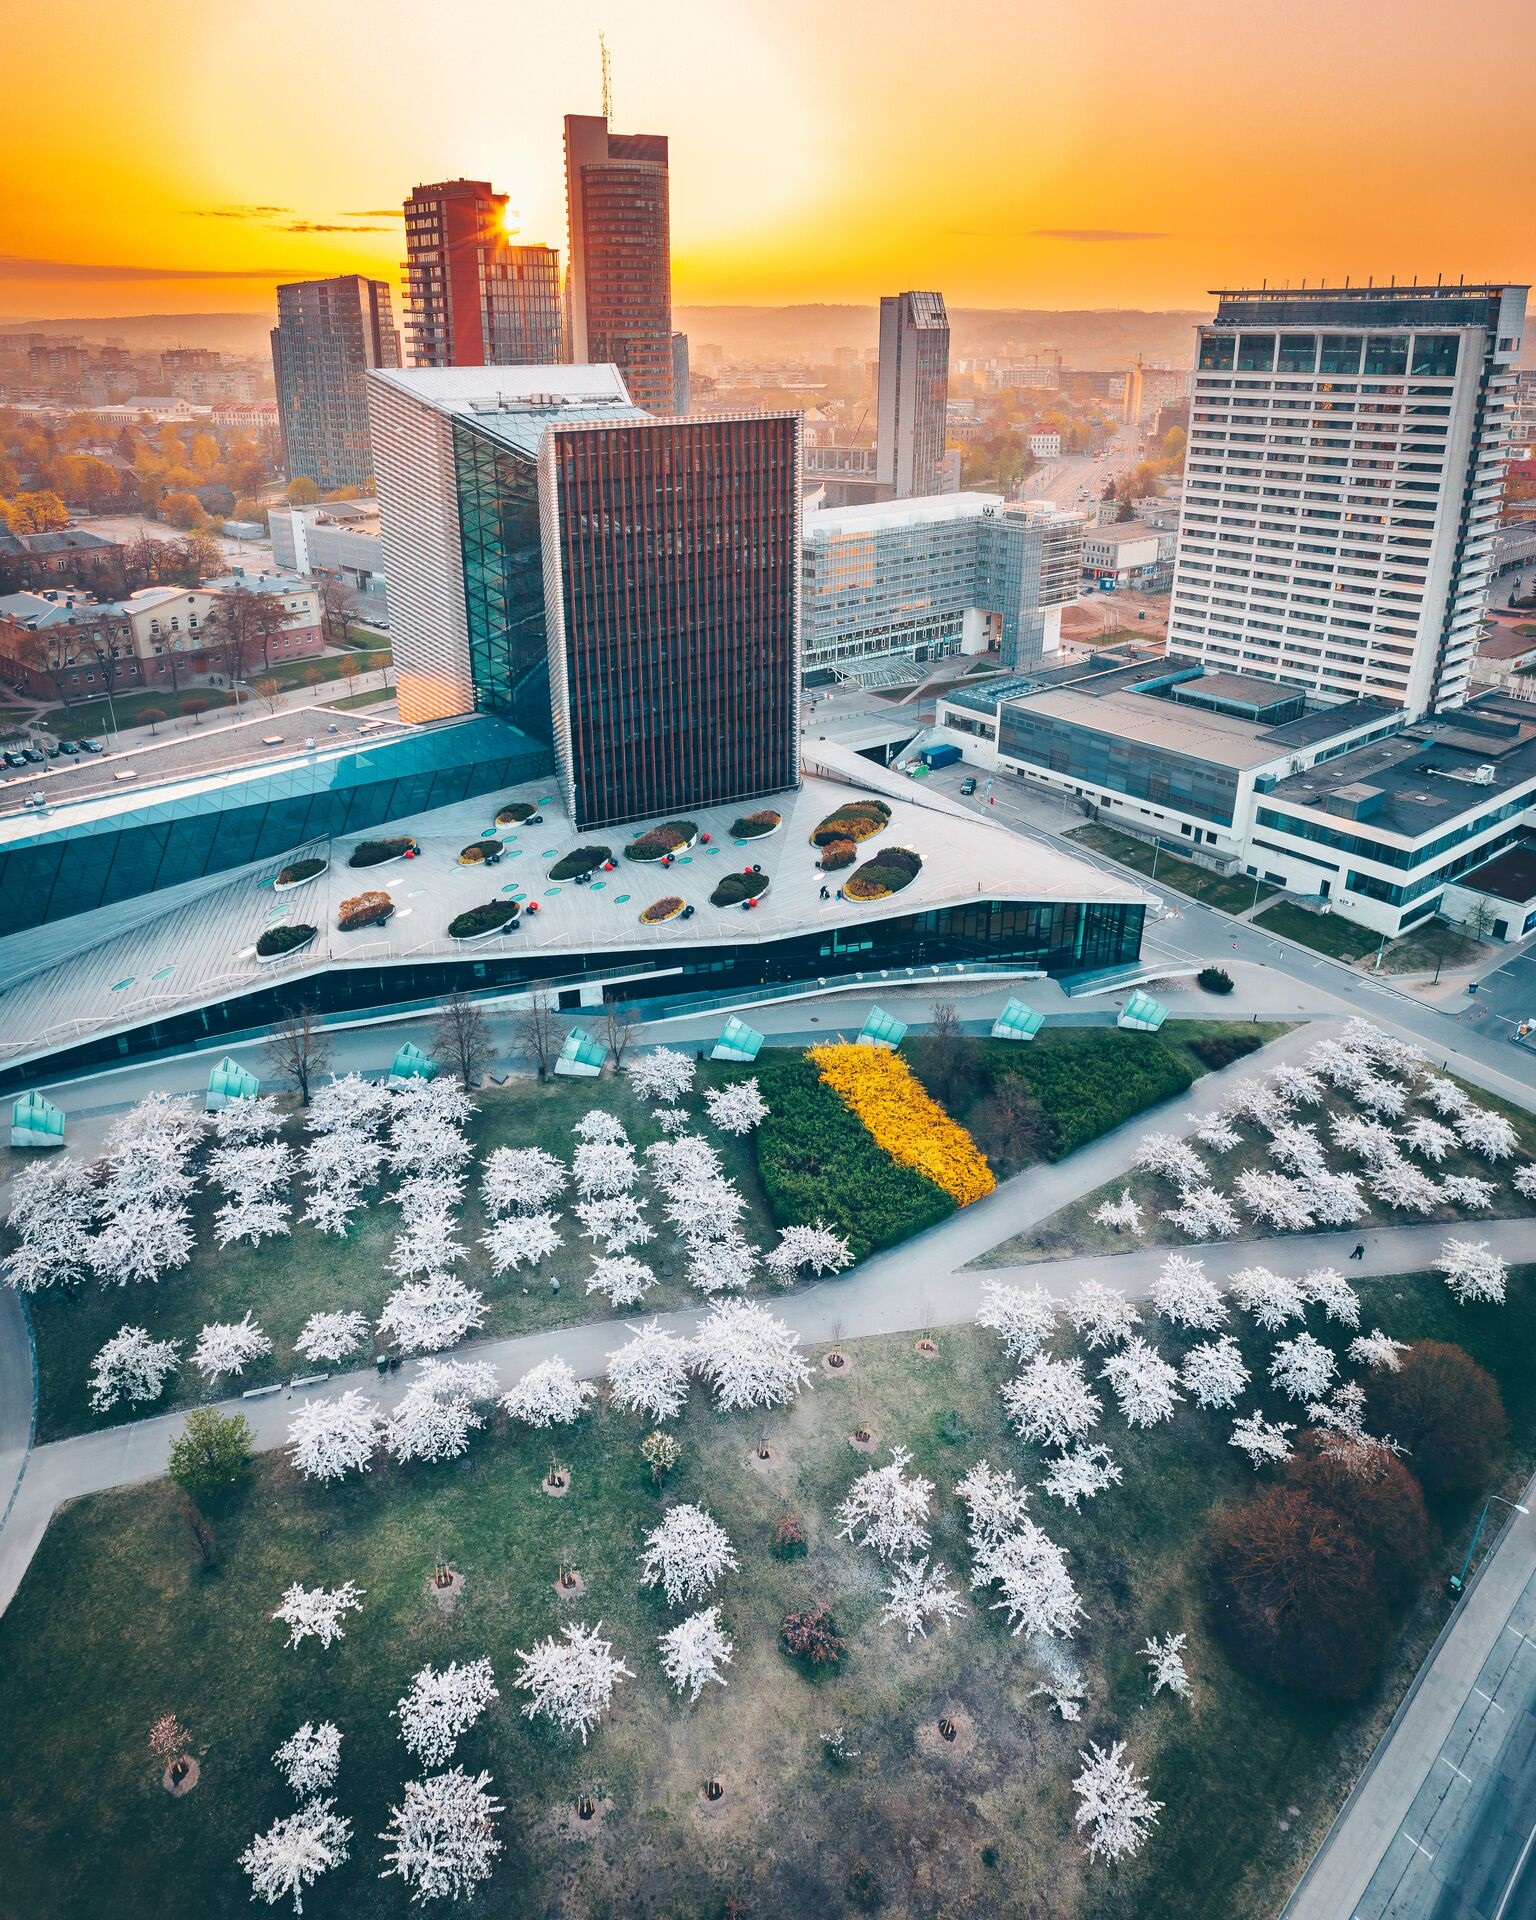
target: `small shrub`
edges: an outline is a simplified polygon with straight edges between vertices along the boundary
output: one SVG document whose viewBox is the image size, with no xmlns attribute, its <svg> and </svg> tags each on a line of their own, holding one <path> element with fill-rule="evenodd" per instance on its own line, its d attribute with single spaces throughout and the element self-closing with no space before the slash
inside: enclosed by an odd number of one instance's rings
<svg viewBox="0 0 1536 1920">
<path fill-rule="evenodd" d="M 1506 1445 L 1508 1423 L 1497 1381 L 1461 1347 L 1433 1340 L 1413 1343 L 1397 1371 L 1372 1377 L 1369 1410 L 1371 1425 L 1407 1448 L 1415 1473 L 1431 1496 L 1481 1488 L 1491 1477 Z"/>
<path fill-rule="evenodd" d="M 302 948 L 315 937 L 316 930 L 313 926 L 297 923 L 272 927 L 263 931 L 256 943 L 256 955 L 261 958 L 276 957 Z"/>
<path fill-rule="evenodd" d="M 365 868 L 384 863 L 416 850 L 416 842 L 409 835 L 361 842 L 352 852 L 347 865 L 353 868 Z"/>
<path fill-rule="evenodd" d="M 936 1417 L 936 1430 L 941 1441 L 949 1445 L 966 1445 L 973 1439 L 973 1430 L 969 1422 L 956 1409 L 948 1409 Z"/>
<path fill-rule="evenodd" d="M 223 1416 L 209 1406 L 191 1410 L 181 1433 L 172 1444 L 169 1457 L 170 1476 L 194 1504 L 201 1505 L 233 1490 L 243 1479 L 251 1462 L 254 1436 L 247 1420 L 241 1415 Z"/>
<path fill-rule="evenodd" d="M 531 817 L 535 810 L 534 806 L 530 803 L 518 801 L 509 803 L 498 810 L 495 816 L 496 826 L 519 825 Z"/>
<path fill-rule="evenodd" d="M 1224 995 L 1232 993 L 1234 984 L 1230 975 L 1225 969 L 1213 966 L 1201 968 L 1196 977 L 1198 985 L 1204 990 L 1213 994 Z"/>
<path fill-rule="evenodd" d="M 682 1444 L 673 1434 L 657 1428 L 643 1438 L 638 1449 L 649 1468 L 653 1484 L 658 1485 L 679 1463 L 683 1450 Z"/>
<path fill-rule="evenodd" d="M 867 1861 L 861 1859 L 852 1867 L 845 1885 L 845 1894 L 849 1903 L 861 1912 L 876 1912 L 886 1905 L 886 1895 L 876 1873 Z"/>
<path fill-rule="evenodd" d="M 857 858 L 857 847 L 851 839 L 837 839 L 827 843 L 822 850 L 820 865 L 824 871 L 835 871 L 851 866 Z"/>
<path fill-rule="evenodd" d="M 277 877 L 278 883 L 285 886 L 298 884 L 318 876 L 326 870 L 328 862 L 321 858 L 311 858 L 292 864 L 281 869 Z"/>
<path fill-rule="evenodd" d="M 466 910 L 453 918 L 448 925 L 449 938 L 464 939 L 491 932 L 509 925 L 519 918 L 521 910 L 519 903 L 509 900 L 497 900 Z"/>
<path fill-rule="evenodd" d="M 338 930 L 348 931 L 374 924 L 382 925 L 395 913 L 395 907 L 389 893 L 380 891 L 369 891 L 343 901 L 338 910 Z"/>
<path fill-rule="evenodd" d="M 786 1616 L 781 1626 L 781 1643 L 788 1654 L 814 1668 L 836 1668 L 846 1652 L 846 1643 L 837 1633 L 830 1609 L 824 1604 L 818 1604 L 806 1611 Z"/>
<path fill-rule="evenodd" d="M 750 898 L 759 898 L 767 892 L 770 880 L 766 874 L 754 872 L 729 872 L 722 877 L 710 896 L 711 904 L 721 907 L 734 906 Z"/>
<path fill-rule="evenodd" d="M 462 864 L 479 864 L 496 855 L 500 855 L 503 850 L 503 843 L 493 838 L 476 841 L 464 847 L 458 857 Z"/>
<path fill-rule="evenodd" d="M 782 823 L 782 816 L 774 810 L 764 809 L 739 817 L 731 826 L 731 834 L 738 839 L 751 839 L 771 833 Z"/>
<path fill-rule="evenodd" d="M 581 877 L 600 868 L 613 857 L 611 851 L 607 846 L 594 844 L 575 847 L 561 857 L 549 871 L 548 878 L 553 881 Z"/>
<path fill-rule="evenodd" d="M 822 847 L 834 840 L 861 841 L 882 831 L 891 818 L 891 808 L 883 802 L 875 799 L 848 803 L 823 819 L 812 832 L 811 844 Z"/>
<path fill-rule="evenodd" d="M 1251 1029 L 1245 1030 L 1240 1029 L 1230 1033 L 1195 1038 L 1188 1042 L 1189 1051 L 1209 1069 L 1218 1070 L 1256 1051 L 1264 1044 L 1262 1036 Z"/>
<path fill-rule="evenodd" d="M 777 1558 L 787 1561 L 804 1557 L 807 1551 L 807 1541 L 798 1519 L 792 1515 L 785 1515 L 777 1523 L 771 1550 Z"/>
<path fill-rule="evenodd" d="M 624 849 L 625 857 L 636 861 L 654 861 L 685 847 L 697 837 L 698 829 L 696 822 L 684 820 L 676 820 L 663 823 L 647 831 L 628 843 Z"/>
<path fill-rule="evenodd" d="M 643 909 L 639 917 L 642 923 L 649 924 L 661 923 L 676 917 L 685 904 L 681 896 L 664 896 Z"/>
</svg>

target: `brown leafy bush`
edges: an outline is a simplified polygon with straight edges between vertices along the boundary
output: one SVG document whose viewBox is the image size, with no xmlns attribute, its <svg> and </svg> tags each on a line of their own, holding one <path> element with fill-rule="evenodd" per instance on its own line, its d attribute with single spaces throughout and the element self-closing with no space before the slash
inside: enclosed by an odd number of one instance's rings
<svg viewBox="0 0 1536 1920">
<path fill-rule="evenodd" d="M 395 907 L 390 895 L 382 891 L 370 891 L 344 900 L 339 907 L 337 923 L 339 930 L 348 931 L 376 923 L 381 924 L 394 914 Z"/>
<path fill-rule="evenodd" d="M 775 1531 L 772 1550 L 776 1557 L 787 1560 L 803 1557 L 808 1549 L 806 1539 L 797 1517 L 785 1514 L 778 1522 Z"/>
<path fill-rule="evenodd" d="M 820 864 L 823 870 L 828 871 L 838 870 L 852 865 L 857 858 L 857 849 L 855 843 L 848 839 L 834 839 L 823 847 Z"/>
<path fill-rule="evenodd" d="M 1428 1494 L 1437 1495 L 1482 1487 L 1490 1478 L 1503 1452 L 1509 1424 L 1496 1380 L 1461 1348 L 1449 1343 L 1422 1340 L 1411 1347 L 1397 1372 L 1385 1373 L 1371 1383 L 1370 1424 L 1379 1432 L 1391 1435 L 1408 1450 L 1415 1472 Z"/>
<path fill-rule="evenodd" d="M 1287 1484 L 1343 1516 L 1374 1556 L 1377 1585 L 1388 1605 L 1407 1599 L 1422 1583 L 1428 1566 L 1429 1522 L 1420 1485 L 1402 1461 L 1385 1450 L 1374 1450 L 1357 1463 L 1318 1450 L 1319 1435 L 1311 1431 L 1299 1437 L 1298 1450 L 1285 1469 Z"/>
<path fill-rule="evenodd" d="M 834 1667 L 840 1663 L 846 1650 L 846 1642 L 837 1634 L 831 1610 L 824 1604 L 818 1604 L 806 1611 L 786 1616 L 781 1626 L 781 1641 L 787 1653 L 815 1668 Z"/>
</svg>

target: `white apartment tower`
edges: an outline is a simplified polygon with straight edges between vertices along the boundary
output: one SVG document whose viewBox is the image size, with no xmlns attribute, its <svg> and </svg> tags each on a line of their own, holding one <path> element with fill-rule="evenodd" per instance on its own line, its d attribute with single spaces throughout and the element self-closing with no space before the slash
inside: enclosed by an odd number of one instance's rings
<svg viewBox="0 0 1536 1920">
<path fill-rule="evenodd" d="M 1305 688 L 1326 700 L 1375 696 L 1398 702 L 1413 716 L 1463 703 L 1490 578 L 1526 300 L 1525 286 L 1396 286 L 1221 291 L 1214 323 L 1200 329 L 1168 640 L 1168 654 Z"/>
</svg>

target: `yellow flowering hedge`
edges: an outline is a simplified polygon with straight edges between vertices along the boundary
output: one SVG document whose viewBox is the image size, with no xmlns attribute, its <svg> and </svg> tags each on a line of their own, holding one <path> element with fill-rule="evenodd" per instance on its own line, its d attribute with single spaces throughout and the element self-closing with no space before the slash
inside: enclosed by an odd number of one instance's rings
<svg viewBox="0 0 1536 1920">
<path fill-rule="evenodd" d="M 990 1167 L 969 1133 L 929 1096 L 902 1058 L 892 1050 L 849 1043 L 832 1043 L 811 1048 L 808 1054 L 823 1079 L 861 1121 L 876 1143 L 893 1159 L 922 1173 L 964 1207 L 993 1190 L 995 1183 Z"/>
</svg>

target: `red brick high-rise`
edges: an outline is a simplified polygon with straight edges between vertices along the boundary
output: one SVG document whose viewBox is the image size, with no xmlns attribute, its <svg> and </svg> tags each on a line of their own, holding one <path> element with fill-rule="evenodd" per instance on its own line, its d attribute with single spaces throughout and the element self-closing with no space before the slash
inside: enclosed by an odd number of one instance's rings
<svg viewBox="0 0 1536 1920">
<path fill-rule="evenodd" d="M 616 364 L 635 403 L 654 413 L 671 413 L 675 407 L 670 286 L 668 144 L 666 136 L 613 134 L 604 116 L 567 115 L 564 122 L 569 243 L 566 288 L 566 333 L 570 360 L 576 363 Z"/>
<path fill-rule="evenodd" d="M 504 229 L 508 196 L 494 192 L 489 182 L 458 180 L 416 187 L 405 203 L 407 253 L 406 336 L 408 358 L 414 365 L 436 367 L 559 363 L 564 357 L 557 253 L 548 247 L 511 244 Z"/>
</svg>

